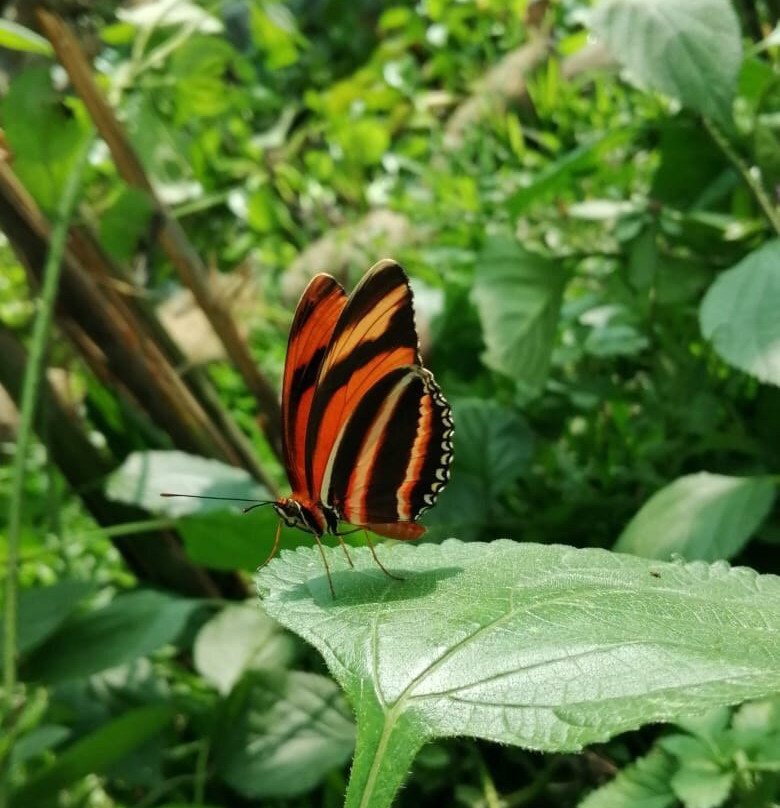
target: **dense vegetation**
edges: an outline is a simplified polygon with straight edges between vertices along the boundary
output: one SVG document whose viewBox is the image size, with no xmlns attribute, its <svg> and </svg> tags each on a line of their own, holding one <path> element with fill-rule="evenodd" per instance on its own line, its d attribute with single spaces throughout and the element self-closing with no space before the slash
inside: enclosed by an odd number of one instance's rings
<svg viewBox="0 0 780 808">
<path fill-rule="evenodd" d="M 0 413 L 0 504 L 10 517 L 2 532 L 3 620 L 0 806 L 134 806 L 145 807 L 400 805 L 769 806 L 780 795 L 780 512 L 780 40 L 776 0 L 600 0 L 377 3 L 156 0 L 115 10 L 108 4 L 9 5 L 0 32 L 6 87 L 0 108 L 5 139 L 0 177 Z M 385 254 L 394 256 L 412 276 L 423 355 L 453 407 L 456 432 L 453 474 L 419 544 L 387 543 L 378 552 L 405 581 L 384 578 L 356 533 L 352 571 L 336 548 L 328 552 L 339 596 L 331 598 L 318 553 L 304 533 L 284 530 L 282 555 L 252 578 L 271 548 L 278 520 L 269 507 L 244 515 L 228 502 L 159 498 L 161 490 L 258 499 L 285 492 L 276 399 L 292 310 L 305 282 L 317 271 L 330 271 L 348 287 Z"/>
</svg>

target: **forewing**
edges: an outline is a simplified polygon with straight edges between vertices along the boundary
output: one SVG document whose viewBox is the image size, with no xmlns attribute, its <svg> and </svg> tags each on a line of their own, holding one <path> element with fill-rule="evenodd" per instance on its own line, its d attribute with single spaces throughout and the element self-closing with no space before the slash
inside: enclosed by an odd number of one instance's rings
<svg viewBox="0 0 780 808">
<path fill-rule="evenodd" d="M 306 483 L 305 458 L 307 432 L 317 379 L 337 322 L 344 308 L 347 299 L 343 289 L 330 275 L 318 274 L 309 283 L 297 306 L 290 333 L 285 364 L 282 393 L 282 427 L 284 458 L 287 473 L 293 492 L 304 493 L 311 498 L 313 493 Z"/>
<path fill-rule="evenodd" d="M 321 501 L 331 505 L 331 500 L 323 495 L 323 479 L 336 442 L 343 428 L 363 398 L 379 381 L 397 368 L 420 364 L 411 293 L 406 275 L 399 265 L 389 260 L 383 260 L 372 267 L 356 287 L 340 314 L 319 371 L 319 377 L 310 410 L 305 447 L 307 488 L 312 492 L 320 492 Z"/>
<path fill-rule="evenodd" d="M 396 538 L 416 538 L 424 532 L 424 527 L 414 523 L 424 511 L 431 507 L 449 478 L 449 469 L 453 456 L 451 411 L 431 373 L 418 365 L 397 367 L 377 381 L 361 399 L 340 431 L 322 481 L 323 500 L 333 505 L 345 520 L 355 525 L 368 527 L 379 534 Z"/>
</svg>

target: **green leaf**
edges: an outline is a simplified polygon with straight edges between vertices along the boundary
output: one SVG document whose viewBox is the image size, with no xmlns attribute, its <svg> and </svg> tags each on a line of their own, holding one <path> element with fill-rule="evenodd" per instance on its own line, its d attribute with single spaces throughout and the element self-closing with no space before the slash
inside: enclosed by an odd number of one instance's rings
<svg viewBox="0 0 780 808">
<path fill-rule="evenodd" d="M 227 725 L 214 744 L 217 751 L 217 767 L 224 780 L 240 793 L 248 797 L 292 797 L 309 791 L 318 784 L 329 771 L 343 765 L 349 758 L 354 746 L 354 724 L 337 686 L 328 678 L 308 673 L 278 671 L 250 674 L 232 694 L 227 706 Z"/>
<path fill-rule="evenodd" d="M 74 107 L 66 105 L 52 85 L 49 69 L 40 65 L 26 69 L 15 77 L 0 107 L 5 133 L 14 155 L 14 171 L 45 212 L 55 211 L 67 179 L 71 174 L 91 132 L 91 128 L 82 117 L 76 114 Z"/>
<path fill-rule="evenodd" d="M 713 561 L 721 558 L 730 559 L 739 552 L 770 511 L 774 498 L 774 483 L 770 477 L 732 477 L 702 472 L 677 479 L 653 495 L 628 524 L 615 544 L 615 551 L 631 553 L 648 558 L 667 559 L 675 552 L 687 558 Z"/>
<path fill-rule="evenodd" d="M 216 460 L 212 460 L 178 451 L 147 451 L 131 453 L 122 465 L 108 477 L 106 495 L 115 500 L 141 507 L 151 512 L 175 517 L 230 508 L 230 503 L 215 501 L 183 498 L 164 498 L 159 495 L 164 492 L 201 496 L 213 496 L 254 500 L 266 500 L 270 498 L 268 490 L 257 483 L 247 472 Z"/>
<path fill-rule="evenodd" d="M 152 201 L 147 193 L 136 188 L 125 187 L 114 202 L 103 213 L 100 219 L 100 240 L 111 256 L 120 261 L 127 261 L 133 257 L 142 241 L 147 240 L 151 234 L 149 230 L 153 207 Z"/>
<path fill-rule="evenodd" d="M 0 19 L 0 47 L 12 50 L 38 54 L 46 56 L 54 56 L 54 50 L 47 40 L 28 28 L 6 19 Z"/>
<path fill-rule="evenodd" d="M 616 59 L 626 66 L 642 85 L 655 88 L 677 99 L 687 108 L 714 119 L 724 126 L 731 128 L 731 105 L 735 95 L 742 57 L 741 34 L 738 19 L 729 0 L 655 0 L 651 3 L 641 0 L 602 0 L 591 13 L 591 28 L 605 43 Z"/>
<path fill-rule="evenodd" d="M 363 166 L 372 166 L 378 164 L 386 153 L 390 145 L 391 139 L 388 124 L 369 118 L 364 118 L 356 120 L 340 120 L 333 128 L 332 137 L 344 155 L 347 162 Z"/>
<path fill-rule="evenodd" d="M 483 360 L 491 368 L 512 378 L 522 395 L 529 398 L 541 392 L 546 382 L 566 275 L 557 265 L 540 256 L 527 252 L 512 238 L 495 238 L 487 243 L 478 259 L 472 296 L 480 317 L 486 349 Z"/>
<path fill-rule="evenodd" d="M 56 682 L 85 677 L 100 671 L 115 667 L 148 654 L 166 644 L 174 642 L 195 610 L 203 606 L 199 601 L 182 599 L 151 591 L 138 590 L 117 597 L 108 605 L 69 621 L 42 647 L 31 656 L 25 670 L 26 678 L 48 682 Z"/>
<path fill-rule="evenodd" d="M 272 508 L 258 508 L 247 514 L 236 511 L 223 510 L 188 516 L 177 521 L 177 531 L 183 539 L 188 557 L 196 563 L 213 569 L 254 571 L 268 556 L 272 548 L 279 520 Z M 312 544 L 311 536 L 299 530 L 285 530 L 282 545 L 292 547 Z"/>
<path fill-rule="evenodd" d="M 13 746 L 11 750 L 11 766 L 18 766 L 63 743 L 71 734 L 71 730 L 65 726 L 53 724 L 45 724 L 34 729 L 19 739 Z"/>
<path fill-rule="evenodd" d="M 449 483 L 438 499 L 436 507 L 425 516 L 424 522 L 431 532 L 430 538 L 446 538 L 457 532 L 464 539 L 478 538 L 490 523 L 501 516 L 498 507 L 499 499 L 516 481 L 526 468 L 531 456 L 532 436 L 528 426 L 515 409 L 509 409 L 495 402 L 478 399 L 457 399 L 451 402 L 457 429 L 453 474 Z"/>
<path fill-rule="evenodd" d="M 707 292 L 700 308 L 700 326 L 703 336 L 712 342 L 713 348 L 725 361 L 765 382 L 780 386 L 780 318 L 777 313 L 780 309 L 780 238 L 764 244 L 733 267 L 720 275 Z"/>
<path fill-rule="evenodd" d="M 90 583 L 76 580 L 64 580 L 49 586 L 22 590 L 19 595 L 17 619 L 17 649 L 20 654 L 24 654 L 39 646 L 58 629 L 93 588 Z M 0 644 L 4 636 L 4 626 L 0 624 Z"/>
<path fill-rule="evenodd" d="M 250 25 L 253 38 L 265 53 L 266 67 L 271 71 L 290 66 L 298 60 L 298 45 L 306 42 L 297 29 L 296 17 L 283 3 L 267 1 L 250 7 Z"/>
<path fill-rule="evenodd" d="M 180 518 L 177 528 L 185 544 L 188 556 L 195 562 L 214 569 L 237 569 L 254 570 L 267 559 L 273 546 L 279 520 L 272 508 L 258 508 L 245 515 L 240 512 L 241 500 L 270 500 L 270 493 L 244 470 L 216 461 L 178 451 L 147 451 L 132 453 L 119 468 L 109 476 L 105 493 L 112 499 L 141 507 L 150 512 Z M 281 545 L 290 548 L 312 544 L 311 535 L 296 529 L 283 529 Z M 160 497 L 161 492 L 173 492 L 195 496 L 225 497 L 236 502 L 182 497 Z M 323 539 L 325 544 L 334 545 L 338 543 L 335 537 L 328 536 Z"/>
<path fill-rule="evenodd" d="M 609 782 L 589 794 L 578 804 L 578 808 L 665 808 L 677 804 L 677 798 L 669 785 L 669 780 L 676 769 L 675 760 L 659 748 L 653 748 L 646 756 L 639 758 L 624 768 Z"/>
<path fill-rule="evenodd" d="M 780 686 L 776 639 L 780 626 L 780 578 L 726 565 L 662 563 L 600 550 L 526 544 L 502 540 L 490 544 L 447 541 L 439 545 L 398 544 L 379 548 L 383 564 L 406 580 L 387 579 L 364 548 L 353 551 L 354 570 L 348 568 L 337 552 L 326 550 L 336 592 L 334 600 L 316 550 L 286 552 L 258 574 L 258 588 L 268 614 L 315 646 L 351 701 L 357 714 L 358 738 L 346 805 L 387 806 L 402 782 L 419 747 L 435 737 L 465 735 L 547 751 L 572 751 L 642 725 L 774 693 Z"/>
<path fill-rule="evenodd" d="M 149 705 L 128 712 L 62 751 L 53 763 L 36 774 L 14 795 L 14 804 L 31 808 L 40 804 L 51 805 L 55 800 L 56 792 L 83 777 L 102 773 L 143 743 L 157 734 L 169 723 L 174 713 L 172 705 Z"/>
<path fill-rule="evenodd" d="M 714 764 L 707 761 L 695 761 L 691 763 L 686 763 L 670 778 L 670 784 L 674 792 L 687 808 L 717 808 L 725 802 L 729 795 L 734 781 L 734 772 L 719 772 Z"/>
<path fill-rule="evenodd" d="M 636 138 L 636 132 L 633 127 L 624 127 L 601 135 L 575 148 L 559 157 L 541 170 L 532 182 L 516 191 L 507 201 L 508 210 L 514 216 L 519 216 L 535 201 L 551 198 L 557 193 L 561 194 L 570 193 L 572 186 L 576 187 L 578 177 L 601 170 L 603 163 L 611 153 L 628 145 Z"/>
<path fill-rule="evenodd" d="M 286 667 L 292 659 L 293 651 L 291 637 L 253 603 L 227 606 L 201 628 L 194 643 L 194 664 L 199 673 L 223 694 L 227 694 L 246 671 Z"/>
</svg>

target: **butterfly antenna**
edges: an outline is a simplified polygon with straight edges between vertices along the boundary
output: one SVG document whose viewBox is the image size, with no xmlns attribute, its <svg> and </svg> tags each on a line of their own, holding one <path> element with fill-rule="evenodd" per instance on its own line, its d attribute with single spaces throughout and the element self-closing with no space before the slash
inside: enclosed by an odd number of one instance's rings
<svg viewBox="0 0 780 808">
<path fill-rule="evenodd" d="M 369 536 L 367 531 L 364 531 L 366 541 L 376 563 L 387 576 L 395 580 L 402 581 L 404 578 L 389 572 L 379 559 L 376 553 L 375 548 Z"/>
<path fill-rule="evenodd" d="M 273 505 L 273 500 L 247 499 L 243 497 L 212 497 L 205 494 L 171 494 L 166 491 L 159 496 L 164 497 L 187 497 L 187 499 L 220 499 L 224 502 L 253 502 L 252 508 L 244 508 L 248 511 L 261 505 Z"/>
<path fill-rule="evenodd" d="M 180 497 L 202 499 L 216 500 L 234 502 L 249 502 L 254 504 L 241 510 L 245 513 L 253 509 L 264 505 L 273 504 L 273 501 L 259 501 L 254 499 L 231 497 L 214 496 L 206 495 L 193 495 L 189 494 L 164 492 L 159 494 L 163 497 L 169 498 L 174 497 Z"/>
</svg>

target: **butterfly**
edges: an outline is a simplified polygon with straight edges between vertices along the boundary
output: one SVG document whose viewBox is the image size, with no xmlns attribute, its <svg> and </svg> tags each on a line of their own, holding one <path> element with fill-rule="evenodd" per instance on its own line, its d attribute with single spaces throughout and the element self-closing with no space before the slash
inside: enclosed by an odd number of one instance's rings
<svg viewBox="0 0 780 808">
<path fill-rule="evenodd" d="M 337 536 L 346 553 L 339 527 L 341 521 L 391 539 L 418 539 L 426 530 L 417 520 L 435 501 L 448 481 L 453 455 L 453 422 L 450 408 L 431 372 L 422 365 L 415 325 L 412 294 L 406 274 L 397 262 L 385 258 L 371 267 L 349 296 L 329 274 L 318 274 L 310 281 L 296 308 L 288 341 L 281 400 L 283 458 L 292 493 L 271 503 L 281 519 L 269 560 L 275 554 L 282 524 L 312 533 L 320 550 L 332 591 L 333 583 L 320 539 L 326 532 Z M 378 558 L 369 539 L 369 546 L 377 563 L 390 576 Z"/>
<path fill-rule="evenodd" d="M 385 258 L 371 267 L 349 296 L 333 277 L 322 272 L 309 282 L 297 306 L 288 341 L 281 400 L 283 460 L 292 494 L 272 501 L 255 501 L 245 512 L 270 503 L 280 518 L 272 550 L 261 568 L 271 561 L 278 547 L 282 524 L 313 534 L 324 564 L 331 592 L 335 596 L 332 578 L 320 539 L 327 533 L 336 536 L 352 566 L 340 527 L 341 521 L 392 539 L 418 539 L 426 530 L 417 519 L 433 505 L 449 479 L 454 430 L 451 410 L 431 372 L 422 365 L 409 280 L 397 262 Z M 390 577 L 397 578 L 382 565 L 366 532 L 367 543 L 378 566 Z M 164 497 L 197 495 L 162 493 Z"/>
</svg>

